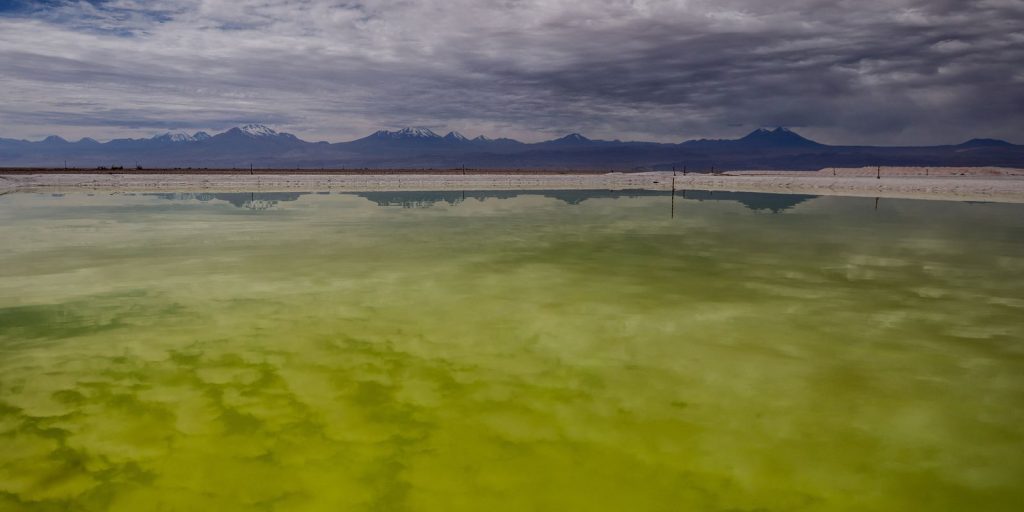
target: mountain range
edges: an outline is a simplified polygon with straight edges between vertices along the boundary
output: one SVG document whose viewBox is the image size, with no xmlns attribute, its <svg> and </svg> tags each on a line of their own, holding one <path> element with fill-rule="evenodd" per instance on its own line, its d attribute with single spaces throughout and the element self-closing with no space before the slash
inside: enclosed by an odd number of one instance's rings
<svg viewBox="0 0 1024 512">
<path fill-rule="evenodd" d="M 849 146 L 820 144 L 786 128 L 758 129 L 739 139 L 704 139 L 670 143 L 593 140 L 576 133 L 534 144 L 504 138 L 492 139 L 482 136 L 471 139 L 455 131 L 442 136 L 426 128 L 405 128 L 393 131 L 383 130 L 350 142 L 309 142 L 263 125 L 249 124 L 212 135 L 202 131 L 194 133 L 167 133 L 144 139 L 116 139 L 101 143 L 88 137 L 72 142 L 56 136 L 33 141 L 0 138 L 0 167 L 94 168 L 115 166 L 127 168 L 304 168 L 431 168 L 512 169 L 516 168 L 638 170 L 686 169 L 696 172 L 741 169 L 776 169 L 815 170 L 828 167 L 895 166 L 993 166 L 1024 167 L 1024 147 L 1000 140 L 976 138 L 957 145 L 923 146 Z"/>
</svg>

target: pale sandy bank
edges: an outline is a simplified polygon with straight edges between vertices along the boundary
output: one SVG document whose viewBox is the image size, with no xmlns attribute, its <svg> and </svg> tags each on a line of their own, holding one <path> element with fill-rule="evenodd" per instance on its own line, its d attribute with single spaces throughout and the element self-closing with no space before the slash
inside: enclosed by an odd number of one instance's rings
<svg viewBox="0 0 1024 512">
<path fill-rule="evenodd" d="M 736 171 L 716 175 L 661 172 L 592 174 L 502 174 L 434 175 L 430 174 L 342 175 L 259 174 L 255 175 L 105 174 L 4 174 L 0 170 L 0 194 L 15 191 L 34 192 L 114 191 L 131 192 L 158 191 L 194 192 L 263 191 L 339 191 L 453 190 L 628 189 L 667 190 L 707 190 L 897 198 L 1012 202 L 1024 202 L 1024 170 L 996 168 L 884 168 L 826 169 L 816 172 L 792 171 Z"/>
</svg>

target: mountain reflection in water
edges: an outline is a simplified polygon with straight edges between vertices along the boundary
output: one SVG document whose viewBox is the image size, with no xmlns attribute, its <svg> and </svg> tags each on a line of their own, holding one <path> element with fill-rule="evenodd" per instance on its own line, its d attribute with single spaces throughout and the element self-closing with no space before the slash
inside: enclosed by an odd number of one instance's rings
<svg viewBox="0 0 1024 512">
<path fill-rule="evenodd" d="M 513 191 L 490 190 L 486 191 L 395 191 L 338 193 L 365 198 L 382 207 L 427 208 L 442 204 L 453 206 L 470 199 L 481 201 L 489 199 L 509 199 L 525 196 L 537 196 L 555 199 L 569 205 L 578 205 L 589 199 L 631 199 L 643 197 L 669 197 L 672 193 L 667 191 L 637 190 L 560 190 Z M 677 190 L 675 200 L 736 202 L 753 211 L 765 210 L 775 213 L 780 213 L 818 196 L 811 195 L 691 190 Z M 236 207 L 257 210 L 264 210 L 276 207 L 281 203 L 295 201 L 304 196 L 329 194 L 324 192 L 238 192 L 234 193 L 168 193 L 144 194 L 172 200 L 224 201 Z"/>
</svg>

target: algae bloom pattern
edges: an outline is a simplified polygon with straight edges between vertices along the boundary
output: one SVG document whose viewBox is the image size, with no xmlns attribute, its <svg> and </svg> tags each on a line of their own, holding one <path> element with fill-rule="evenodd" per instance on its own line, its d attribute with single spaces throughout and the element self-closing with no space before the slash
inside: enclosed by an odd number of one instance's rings
<svg viewBox="0 0 1024 512">
<path fill-rule="evenodd" d="M 0 511 L 480 511 L 568 510 L 705 511 L 1022 510 L 1024 503 L 1024 209 L 1021 205 L 720 194 L 498 193 L 400 194 L 8 194 L 0 204 Z"/>
</svg>

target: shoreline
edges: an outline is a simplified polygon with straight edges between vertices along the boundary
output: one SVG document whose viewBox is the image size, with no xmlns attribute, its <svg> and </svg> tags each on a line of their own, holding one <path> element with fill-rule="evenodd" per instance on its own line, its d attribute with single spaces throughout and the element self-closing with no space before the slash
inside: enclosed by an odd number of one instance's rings
<svg viewBox="0 0 1024 512">
<path fill-rule="evenodd" d="M 175 192 L 394 191 L 475 190 L 673 190 L 700 190 L 867 197 L 1024 203 L 1024 170 L 1000 168 L 884 168 L 848 169 L 824 169 L 820 171 L 734 171 L 717 174 L 683 174 L 669 171 L 626 173 L 595 171 L 498 171 L 489 172 L 452 170 L 324 171 L 316 174 L 265 170 L 256 172 L 224 170 L 191 174 L 142 172 L 118 173 L 96 171 L 71 174 L 59 172 L 8 172 L 0 169 L 0 195 L 15 192 Z"/>
</svg>

